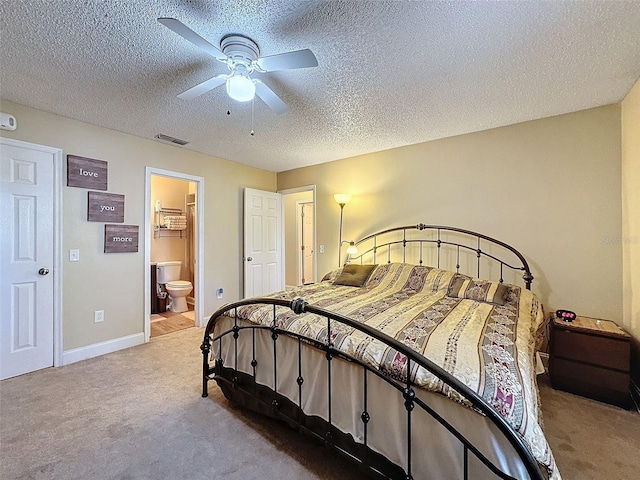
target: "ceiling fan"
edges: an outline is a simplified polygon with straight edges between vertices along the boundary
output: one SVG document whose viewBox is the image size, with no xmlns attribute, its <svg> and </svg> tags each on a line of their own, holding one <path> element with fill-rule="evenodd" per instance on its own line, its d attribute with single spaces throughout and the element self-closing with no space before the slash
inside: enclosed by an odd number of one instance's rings
<svg viewBox="0 0 640 480">
<path fill-rule="evenodd" d="M 157 18 L 159 22 L 221 62 L 227 65 L 230 73 L 218 75 L 178 95 L 180 99 L 190 100 L 226 83 L 227 94 L 233 99 L 240 102 L 250 101 L 256 95 L 276 113 L 280 114 L 287 111 L 288 107 L 275 92 L 259 79 L 251 78 L 253 71 L 262 73 L 301 68 L 314 67 L 318 65 L 317 59 L 311 50 L 307 49 L 262 57 L 257 44 L 251 38 L 238 34 L 231 34 L 223 37 L 218 48 L 210 43 L 178 20 L 173 18 Z"/>
</svg>

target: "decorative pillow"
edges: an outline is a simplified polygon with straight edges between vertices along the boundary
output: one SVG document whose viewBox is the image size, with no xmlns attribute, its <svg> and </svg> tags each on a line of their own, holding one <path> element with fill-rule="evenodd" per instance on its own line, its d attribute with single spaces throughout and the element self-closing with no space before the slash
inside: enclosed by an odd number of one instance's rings
<svg viewBox="0 0 640 480">
<path fill-rule="evenodd" d="M 469 299 L 481 302 L 486 302 L 501 305 L 505 304 L 508 291 L 508 287 L 502 283 L 472 278 L 464 275 L 457 274 L 453 278 L 450 283 L 448 290 L 447 295 L 454 298 Z"/>
<path fill-rule="evenodd" d="M 330 281 L 328 282 L 333 282 L 338 276 L 341 272 L 340 268 L 331 271 L 325 274 L 323 278 L 322 277 L 321 282 Z"/>
<path fill-rule="evenodd" d="M 363 286 L 377 265 L 369 265 L 349 264 L 344 266 L 343 270 L 333 283 L 335 285 L 340 285 L 360 287 Z"/>
</svg>

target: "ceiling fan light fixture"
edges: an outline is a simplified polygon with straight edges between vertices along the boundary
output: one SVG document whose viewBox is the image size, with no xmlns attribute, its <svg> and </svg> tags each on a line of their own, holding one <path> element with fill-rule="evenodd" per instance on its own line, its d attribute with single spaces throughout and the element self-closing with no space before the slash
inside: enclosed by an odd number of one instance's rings
<svg viewBox="0 0 640 480">
<path fill-rule="evenodd" d="M 246 102 L 251 100 L 254 98 L 256 89 L 254 82 L 247 76 L 243 75 L 233 75 L 226 80 L 226 90 L 230 98 L 239 102 Z"/>
<path fill-rule="evenodd" d="M 317 67 L 318 63 L 314 54 L 308 49 L 293 51 L 261 57 L 257 43 L 250 38 L 240 34 L 233 34 L 225 35 L 220 41 L 220 48 L 215 46 L 175 18 L 165 17 L 159 17 L 158 22 L 227 66 L 231 74 L 219 74 L 177 95 L 182 100 L 191 100 L 225 84 L 228 96 L 232 99 L 239 102 L 248 102 L 254 99 L 256 94 L 276 115 L 284 113 L 289 110 L 286 104 L 269 86 L 258 79 L 252 80 L 250 76 L 254 71 L 265 73 L 286 70 L 313 67 Z"/>
</svg>

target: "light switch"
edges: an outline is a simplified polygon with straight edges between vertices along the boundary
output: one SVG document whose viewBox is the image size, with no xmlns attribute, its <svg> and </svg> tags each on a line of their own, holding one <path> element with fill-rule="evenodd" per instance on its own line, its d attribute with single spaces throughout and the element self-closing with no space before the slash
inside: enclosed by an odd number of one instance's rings
<svg viewBox="0 0 640 480">
<path fill-rule="evenodd" d="M 80 260 L 79 255 L 79 249 L 70 249 L 69 252 L 69 261 L 72 262 L 77 262 Z"/>
</svg>

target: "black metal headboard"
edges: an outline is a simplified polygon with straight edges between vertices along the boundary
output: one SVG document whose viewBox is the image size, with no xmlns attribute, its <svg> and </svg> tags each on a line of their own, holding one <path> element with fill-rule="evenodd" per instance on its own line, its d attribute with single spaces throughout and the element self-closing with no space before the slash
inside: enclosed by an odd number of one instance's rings
<svg viewBox="0 0 640 480">
<path fill-rule="evenodd" d="M 495 277 L 494 265 L 499 265 L 499 281 L 504 282 L 505 267 L 510 271 L 521 271 L 527 289 L 531 289 L 531 283 L 534 278 L 523 255 L 510 245 L 486 235 L 455 227 L 420 224 L 416 225 L 397 227 L 374 233 L 354 243 L 358 250 L 357 254 L 348 255 L 346 263 L 357 261 L 361 262 L 380 263 L 382 259 L 388 263 L 395 261 L 428 265 L 451 270 L 455 267 L 456 272 L 474 275 L 479 278 Z M 462 262 L 466 265 L 465 271 L 460 272 Z M 475 268 L 475 272 L 470 272 L 471 265 Z"/>
</svg>

